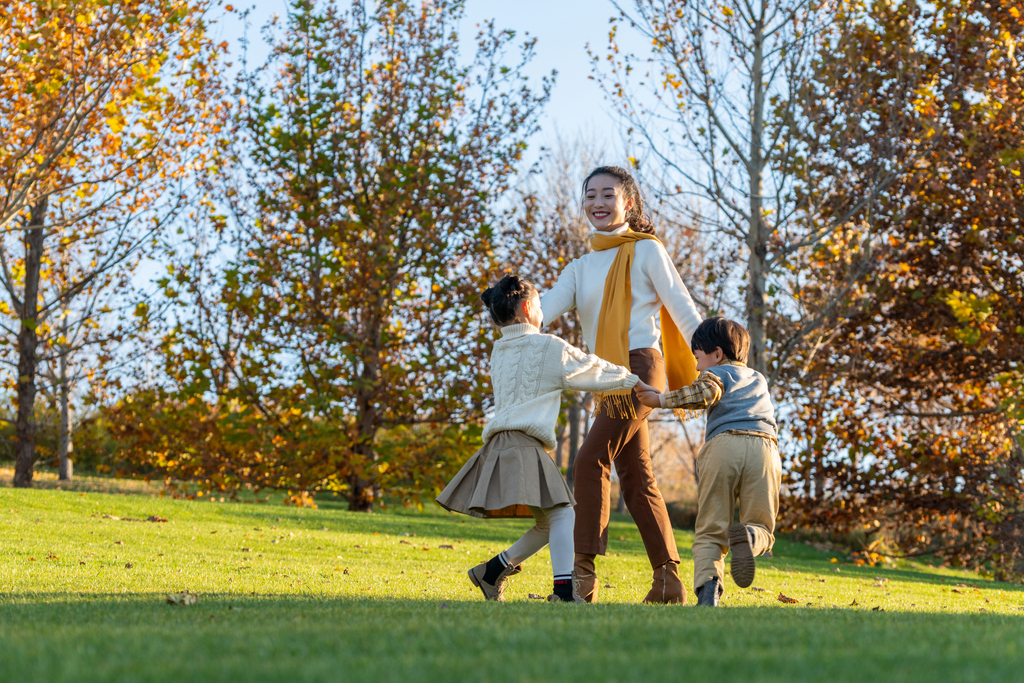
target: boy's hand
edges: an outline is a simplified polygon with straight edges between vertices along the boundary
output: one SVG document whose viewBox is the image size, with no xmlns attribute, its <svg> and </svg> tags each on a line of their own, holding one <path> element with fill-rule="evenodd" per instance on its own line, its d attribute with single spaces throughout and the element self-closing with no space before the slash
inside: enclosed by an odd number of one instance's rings
<svg viewBox="0 0 1024 683">
<path fill-rule="evenodd" d="M 661 400 L 661 392 L 641 380 L 637 382 L 634 388 L 640 402 L 647 407 L 658 408 L 662 407 Z"/>
</svg>

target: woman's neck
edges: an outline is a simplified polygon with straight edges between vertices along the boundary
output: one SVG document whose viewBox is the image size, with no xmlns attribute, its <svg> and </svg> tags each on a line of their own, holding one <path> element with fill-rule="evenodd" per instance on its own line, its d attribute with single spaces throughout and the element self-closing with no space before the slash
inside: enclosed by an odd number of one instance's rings
<svg viewBox="0 0 1024 683">
<path fill-rule="evenodd" d="M 596 230 L 600 232 L 613 232 L 620 229 L 624 227 L 628 227 L 628 222 L 623 222 L 618 224 L 608 226 L 604 228 L 597 228 Z"/>
</svg>

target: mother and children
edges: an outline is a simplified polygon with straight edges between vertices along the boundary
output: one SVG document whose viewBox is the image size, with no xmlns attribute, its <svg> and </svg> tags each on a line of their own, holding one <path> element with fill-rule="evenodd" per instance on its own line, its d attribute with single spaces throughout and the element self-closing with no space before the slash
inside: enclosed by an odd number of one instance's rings
<svg viewBox="0 0 1024 683">
<path fill-rule="evenodd" d="M 755 557 L 772 549 L 781 475 L 774 410 L 763 375 L 745 366 L 750 336 L 742 325 L 718 316 L 703 321 L 669 256 L 657 238 L 635 179 L 621 167 L 602 166 L 589 173 L 583 184 L 583 210 L 594 229 L 591 252 L 571 262 L 543 297 L 529 281 L 508 274 L 480 296 L 501 333 L 493 348 L 490 367 L 496 413 L 483 430 L 483 444 L 436 500 L 449 511 L 485 518 L 533 518 L 536 524 L 510 547 L 468 571 L 469 579 L 488 600 L 503 601 L 508 578 L 522 571 L 522 563 L 548 544 L 554 580 L 549 602 L 594 602 L 598 595 L 597 556 L 607 553 L 612 461 L 628 509 L 639 531 L 654 572 L 645 604 L 686 604 L 688 594 L 679 576 L 679 556 L 667 509 L 653 473 L 647 420 L 653 408 L 670 408 L 683 418 L 707 411 L 705 442 L 697 456 L 698 510 L 693 548 L 694 584 L 698 605 L 717 606 L 724 590 L 724 558 L 731 549 L 730 573 L 737 586 L 748 587 L 755 577 Z M 562 391 L 593 392 L 597 402 L 596 417 L 574 463 L 572 492 L 551 458 Z M 539 330 L 576 307 L 589 354 Z M 732 522 L 738 504 L 739 523 Z"/>
</svg>

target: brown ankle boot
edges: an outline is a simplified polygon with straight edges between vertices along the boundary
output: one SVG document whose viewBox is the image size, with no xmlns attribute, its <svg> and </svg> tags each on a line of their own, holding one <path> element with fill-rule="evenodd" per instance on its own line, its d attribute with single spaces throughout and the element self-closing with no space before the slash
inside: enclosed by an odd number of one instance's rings
<svg viewBox="0 0 1024 683">
<path fill-rule="evenodd" d="M 573 581 L 575 593 L 587 603 L 595 602 L 599 592 L 599 585 L 597 579 L 595 565 L 595 555 L 576 553 L 574 559 Z"/>
<path fill-rule="evenodd" d="M 670 561 L 654 569 L 652 587 L 650 591 L 643 601 L 646 604 L 687 604 L 687 594 L 678 574 L 678 564 Z"/>
</svg>

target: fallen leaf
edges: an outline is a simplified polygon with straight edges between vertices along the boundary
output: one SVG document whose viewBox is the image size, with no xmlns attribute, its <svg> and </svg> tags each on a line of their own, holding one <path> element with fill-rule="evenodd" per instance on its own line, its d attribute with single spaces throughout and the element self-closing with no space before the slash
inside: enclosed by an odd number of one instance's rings
<svg viewBox="0 0 1024 683">
<path fill-rule="evenodd" d="M 349 571 L 348 568 L 346 568 L 343 570 L 343 574 L 345 575 L 349 575 Z"/>
<path fill-rule="evenodd" d="M 855 598 L 850 604 L 849 606 L 859 606 Z"/>
<path fill-rule="evenodd" d="M 124 544 L 124 542 L 122 541 L 118 541 L 114 542 L 115 545 L 119 545 L 123 546 Z"/>
<path fill-rule="evenodd" d="M 130 562 L 125 564 L 125 568 L 128 569 L 132 568 L 132 564 Z"/>
<path fill-rule="evenodd" d="M 439 549 L 449 549 L 454 550 L 454 546 L 449 544 L 443 544 L 439 546 Z"/>
<path fill-rule="evenodd" d="M 245 547 L 241 549 L 241 552 L 251 552 L 251 549 L 246 547 Z"/>
<path fill-rule="evenodd" d="M 958 589 L 954 588 L 950 590 L 952 592 L 959 594 L 963 594 Z"/>
<path fill-rule="evenodd" d="M 885 611 L 884 608 L 879 607 L 881 606 L 877 606 L 873 608 L 872 607 L 872 611 L 880 612 L 881 611 Z"/>
<path fill-rule="evenodd" d="M 530 598 L 528 599 L 534 599 L 541 600 L 545 599 L 544 596 L 534 593 L 529 593 L 528 597 Z"/>
<path fill-rule="evenodd" d="M 400 540 L 400 543 L 403 544 L 412 545 L 410 542 L 403 539 L 404 540 Z"/>
<path fill-rule="evenodd" d="M 449 607 L 448 606 L 446 602 L 442 602 L 440 606 L 441 609 L 445 609 Z"/>
<path fill-rule="evenodd" d="M 196 595 L 186 591 L 184 592 L 168 594 L 166 600 L 168 604 L 186 606 L 197 604 L 198 600 Z"/>
<path fill-rule="evenodd" d="M 120 520 L 120 518 L 112 515 L 106 514 L 105 513 L 102 517 L 107 519 Z"/>
<path fill-rule="evenodd" d="M 606 584 L 605 583 L 604 588 L 608 589 L 612 589 L 616 588 L 612 585 L 610 584 Z"/>
<path fill-rule="evenodd" d="M 778 601 L 788 604 L 794 604 L 799 602 L 796 599 L 786 596 L 780 592 L 778 595 Z"/>
<path fill-rule="evenodd" d="M 751 587 L 750 591 L 751 590 L 754 591 L 763 592 L 767 592 L 767 590 L 763 588 L 757 587 Z"/>
</svg>

